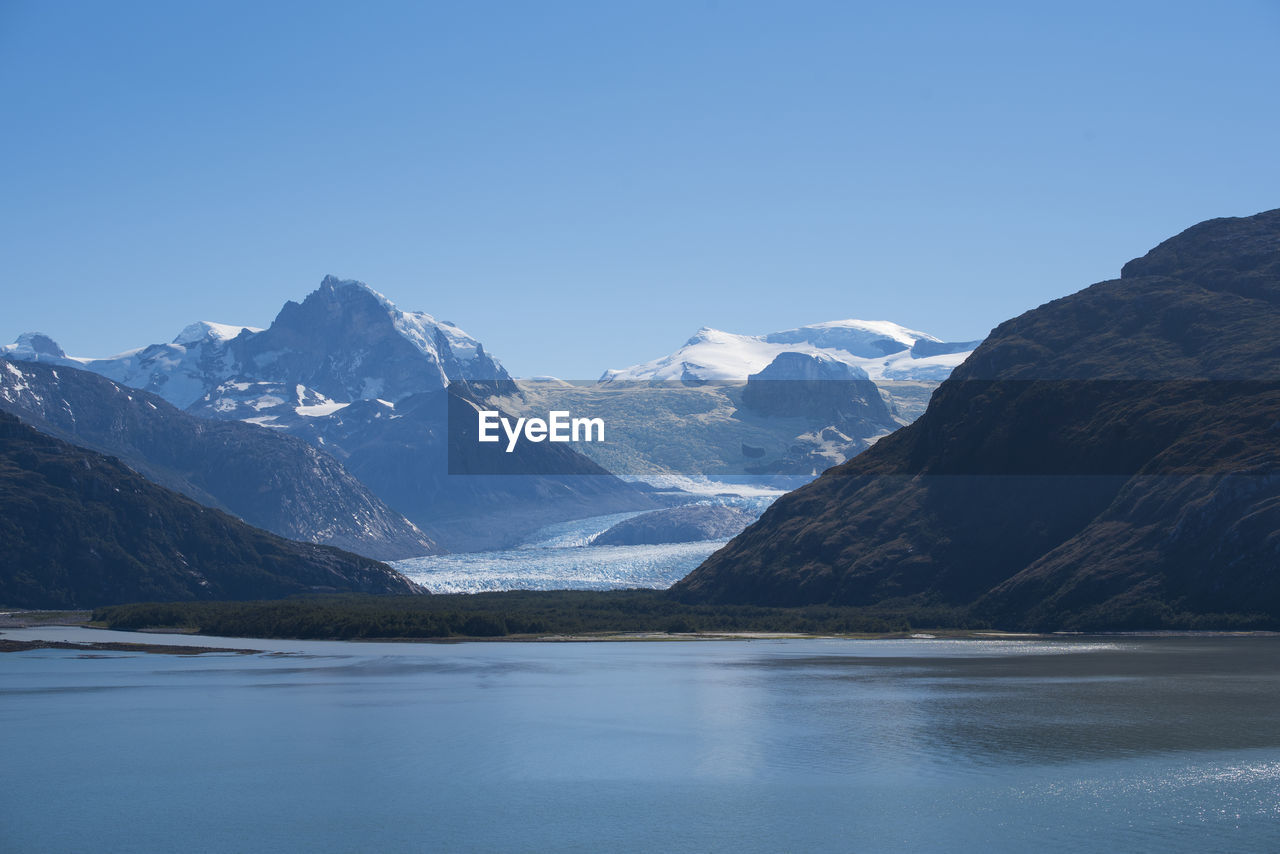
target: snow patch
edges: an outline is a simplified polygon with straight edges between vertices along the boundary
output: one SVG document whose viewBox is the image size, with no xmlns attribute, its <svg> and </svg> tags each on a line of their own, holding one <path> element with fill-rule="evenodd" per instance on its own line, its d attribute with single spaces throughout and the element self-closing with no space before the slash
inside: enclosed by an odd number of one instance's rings
<svg viewBox="0 0 1280 854">
<path fill-rule="evenodd" d="M 326 403 L 296 406 L 294 409 L 298 415 L 306 417 L 325 417 L 343 409 L 351 404 L 345 403 L 330 401 Z"/>
</svg>

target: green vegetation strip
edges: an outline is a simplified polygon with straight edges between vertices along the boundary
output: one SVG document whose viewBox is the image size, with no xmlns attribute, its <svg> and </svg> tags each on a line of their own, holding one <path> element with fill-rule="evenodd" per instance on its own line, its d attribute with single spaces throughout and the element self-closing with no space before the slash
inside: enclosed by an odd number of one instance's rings
<svg viewBox="0 0 1280 854">
<path fill-rule="evenodd" d="M 370 596 L 348 595 L 247 602 L 144 603 L 97 608 L 91 616 L 95 624 L 122 630 L 169 629 L 232 637 L 331 639 L 500 637 L 629 633 L 748 632 L 812 634 L 878 634 L 910 631 L 914 628 L 987 628 L 985 624 L 968 619 L 962 612 L 940 607 L 903 610 L 820 606 L 785 608 L 731 605 L 687 605 L 676 601 L 660 590 L 621 590 L 617 591 L 527 591 L 421 596 Z"/>
</svg>

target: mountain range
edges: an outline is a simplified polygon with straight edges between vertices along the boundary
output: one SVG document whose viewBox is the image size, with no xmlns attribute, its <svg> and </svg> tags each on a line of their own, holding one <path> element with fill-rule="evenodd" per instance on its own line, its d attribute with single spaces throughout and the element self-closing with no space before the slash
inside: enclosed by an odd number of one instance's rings
<svg viewBox="0 0 1280 854">
<path fill-rule="evenodd" d="M 783 475 L 786 485 L 803 482 L 907 422 L 898 404 L 937 385 L 931 377 L 970 345 L 950 344 L 887 322 L 840 321 L 754 338 L 704 332 L 661 364 L 680 367 L 680 381 L 614 372 L 593 386 L 515 381 L 475 338 L 450 323 L 399 308 L 363 283 L 328 277 L 305 299 L 286 304 L 267 328 L 200 321 L 184 328 L 171 342 L 142 347 L 105 359 L 71 358 L 50 336 L 30 332 L 0 351 L 0 408 L 54 438 L 109 456 L 158 485 L 281 537 L 335 546 L 379 560 L 511 546 L 545 525 L 590 516 L 659 509 L 696 500 L 696 495 L 621 480 L 613 474 Z M 533 417 L 558 406 L 607 417 L 611 440 L 596 447 L 523 442 L 510 454 L 476 440 L 476 413 L 484 407 Z M 696 508 L 643 523 L 723 536 L 752 517 L 722 513 L 703 527 L 684 519 L 709 512 Z M 156 588 L 157 597 L 181 597 L 181 587 Z M 693 368 L 694 358 L 720 365 L 716 372 Z M 262 595 L 278 595 L 285 589 L 259 585 Z"/>
<path fill-rule="evenodd" d="M 1249 217 L 1211 220 L 1191 228 L 1124 266 L 1121 275 L 1002 323 L 937 389 L 924 416 L 779 501 L 672 590 L 691 601 L 771 604 L 948 605 L 1006 627 L 1065 629 L 1280 625 L 1280 352 L 1280 210 Z"/>
<path fill-rule="evenodd" d="M 817 477 L 786 496 L 672 589 L 681 599 L 713 603 L 943 607 L 1010 628 L 1067 629 L 1280 626 L 1280 300 L 1280 211 L 1198 224 L 1124 266 L 1119 277 L 1007 320 L 983 342 L 948 342 L 887 322 L 842 320 L 752 337 L 704 329 L 668 356 L 584 383 L 513 379 L 480 343 L 452 324 L 401 310 L 362 283 L 328 278 L 300 303 L 288 302 L 268 329 L 200 322 L 173 340 L 104 359 L 72 359 L 48 336 L 30 332 L 0 351 L 0 384 L 5 554 L 0 601 L 78 605 L 111 599 L 281 595 L 319 589 L 412 590 L 383 564 L 314 543 L 335 544 L 378 557 L 503 547 L 552 522 L 626 511 L 651 511 L 610 534 L 627 542 L 725 532 L 750 517 L 696 507 L 661 510 L 693 499 L 619 479 L 614 474 Z M 612 441 L 574 449 L 550 443 L 522 442 L 512 452 L 476 442 L 478 409 L 526 415 L 558 407 L 606 417 Z M 291 542 L 225 515 L 224 509 L 255 525 L 312 544 Z"/>
<path fill-rule="evenodd" d="M 242 422 L 302 440 L 335 463 L 303 462 L 282 467 L 262 454 L 287 447 L 264 439 L 237 469 L 240 496 L 227 484 L 212 490 L 209 482 L 231 471 L 214 453 L 178 448 L 186 439 L 156 440 L 162 429 L 139 426 L 151 412 L 191 434 L 191 423 L 157 401 L 108 395 L 102 389 L 64 408 L 81 412 L 107 399 L 132 405 L 125 426 L 95 432 L 61 410 L 10 401 L 9 410 L 64 438 L 120 456 L 159 482 L 283 535 L 336 544 L 379 558 L 509 546 L 540 526 L 581 516 L 657 508 L 676 500 L 612 474 L 771 474 L 808 477 L 851 456 L 912 418 L 940 375 L 973 345 L 948 343 L 892 323 L 847 320 L 754 337 L 703 330 L 679 352 L 653 362 L 662 368 L 609 372 L 596 386 L 516 382 L 481 343 L 454 325 L 420 312 L 404 312 L 363 283 L 328 276 L 304 301 L 287 303 L 267 329 L 210 322 L 191 323 L 170 343 L 149 345 L 106 359 L 71 358 L 51 337 L 31 332 L 0 351 L 10 359 L 94 372 L 122 386 L 151 393 L 200 421 Z M 463 440 L 466 426 L 458 417 L 483 405 L 534 417 L 559 406 L 607 417 L 610 441 L 598 446 L 521 445 L 513 455 L 489 459 Z M 287 500 L 288 483 L 322 466 L 334 502 Z M 818 364 L 842 371 L 818 394 L 810 375 Z M 207 459 L 212 469 L 178 475 L 189 459 Z M 346 518 L 334 510 L 345 502 L 365 509 Z M 828 399 L 793 407 L 811 392 Z M 641 384 L 669 392 L 658 397 L 638 390 Z M 68 397 L 62 389 L 45 389 L 49 399 Z M 92 384 L 76 380 L 76 394 L 87 393 Z M 340 482 L 350 488 L 344 497 L 331 491 Z M 663 382 L 679 366 L 681 382 Z M 686 416 L 701 408 L 707 415 L 695 422 Z M 833 406 L 832 400 L 848 393 L 848 405 Z M 320 497 L 314 484 L 300 488 Z"/>
</svg>

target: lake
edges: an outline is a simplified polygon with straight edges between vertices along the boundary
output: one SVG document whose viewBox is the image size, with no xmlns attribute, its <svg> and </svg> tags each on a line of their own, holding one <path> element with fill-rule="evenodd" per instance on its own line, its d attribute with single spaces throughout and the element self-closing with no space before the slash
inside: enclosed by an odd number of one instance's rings
<svg viewBox="0 0 1280 854">
<path fill-rule="evenodd" d="M 800 640 L 425 644 L 228 640 L 123 634 L 122 638 L 267 649 L 263 654 L 181 656 L 46 650 L 0 655 L 0 850 L 17 852 L 442 851 L 1262 851 L 1280 848 L 1280 637 L 1140 637 L 1045 640 Z M 8 638 L 119 639 L 122 633 L 50 628 L 6 631 Z"/>
</svg>

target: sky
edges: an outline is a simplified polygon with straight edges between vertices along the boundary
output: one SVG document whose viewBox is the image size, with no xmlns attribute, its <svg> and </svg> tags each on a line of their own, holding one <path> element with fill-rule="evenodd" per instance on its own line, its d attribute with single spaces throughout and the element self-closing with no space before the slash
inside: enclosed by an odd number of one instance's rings
<svg viewBox="0 0 1280 854">
<path fill-rule="evenodd" d="M 979 339 L 1000 321 L 1118 273 L 1123 263 L 1200 220 L 1280 208 L 1280 2 L 896 3 L 717 0 L 610 2 L 99 2 L 0 0 L 0 341 L 37 329 L 77 356 L 101 356 L 171 338 L 196 319 L 266 327 L 286 300 L 302 300 L 327 273 L 362 280 L 407 310 L 424 310 L 473 334 L 515 374 L 583 379 L 670 353 L 703 325 L 750 335 L 841 318 L 886 319 L 951 340 Z"/>
</svg>

